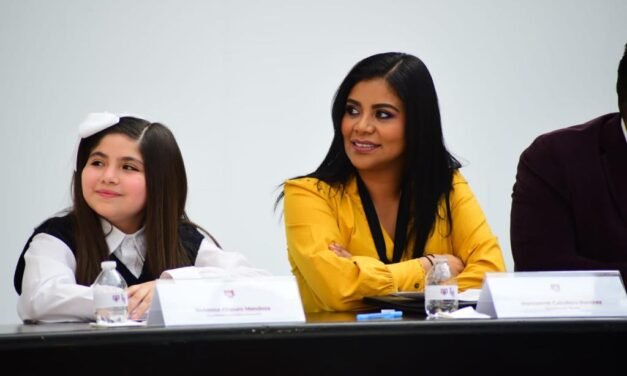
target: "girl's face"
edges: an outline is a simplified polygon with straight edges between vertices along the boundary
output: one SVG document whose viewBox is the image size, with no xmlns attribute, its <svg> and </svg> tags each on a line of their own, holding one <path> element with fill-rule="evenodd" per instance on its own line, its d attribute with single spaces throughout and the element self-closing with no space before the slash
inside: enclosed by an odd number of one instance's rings
<svg viewBox="0 0 627 376">
<path fill-rule="evenodd" d="M 346 105 L 346 109 L 341 123 L 341 127 L 346 154 L 355 168 L 361 172 L 385 170 L 401 171 L 403 165 L 405 146 L 404 134 L 405 126 L 405 115 L 404 106 L 402 102 L 382 77 L 369 80 L 361 81 L 354 86 L 349 94 Z"/>
<path fill-rule="evenodd" d="M 144 211 L 146 201 L 146 186 L 143 159 L 141 155 L 137 141 L 123 134 L 112 133 L 103 137 L 100 142 L 92 151 L 81 175 L 82 190 L 85 201 L 96 213 L 106 219 L 119 229 L 127 234 L 134 233 L 142 227 Z"/>
</svg>

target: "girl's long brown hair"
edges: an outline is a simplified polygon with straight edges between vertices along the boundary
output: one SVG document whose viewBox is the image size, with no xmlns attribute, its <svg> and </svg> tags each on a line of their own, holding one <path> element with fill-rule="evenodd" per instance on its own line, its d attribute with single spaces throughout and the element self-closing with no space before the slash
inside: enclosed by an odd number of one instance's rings
<svg viewBox="0 0 627 376">
<path fill-rule="evenodd" d="M 146 203 L 144 211 L 144 221 L 146 245 L 145 269 L 156 279 L 165 270 L 193 264 L 183 246 L 179 236 L 179 224 L 184 223 L 192 224 L 184 211 L 187 197 L 187 179 L 182 155 L 173 135 L 165 125 L 131 117 L 122 117 L 119 123 L 82 140 L 78 150 L 76 167 L 73 178 L 73 204 L 72 217 L 74 222 L 76 246 L 76 277 L 78 284 L 91 285 L 100 271 L 100 262 L 109 258 L 109 253 L 99 215 L 90 208 L 84 198 L 81 183 L 81 175 L 91 152 L 107 134 L 123 134 L 139 142 L 140 152 L 143 158 L 146 184 Z"/>
</svg>

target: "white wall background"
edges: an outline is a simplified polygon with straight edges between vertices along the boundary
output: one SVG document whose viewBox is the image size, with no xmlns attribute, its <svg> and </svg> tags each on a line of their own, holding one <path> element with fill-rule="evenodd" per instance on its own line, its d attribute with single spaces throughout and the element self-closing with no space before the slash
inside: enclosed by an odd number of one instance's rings
<svg viewBox="0 0 627 376">
<path fill-rule="evenodd" d="M 15 310 L 16 296 L 12 283 L 15 262 L 34 226 L 70 203 L 70 181 L 77 126 L 85 114 L 92 111 L 132 112 L 166 123 L 176 135 L 186 161 L 190 190 L 188 209 L 191 218 L 211 231 L 226 248 L 245 253 L 253 263 L 278 274 L 289 274 L 283 226 L 273 208 L 277 187 L 284 179 L 312 171 L 323 158 L 331 139 L 330 105 L 335 88 L 354 63 L 371 54 L 392 50 L 412 53 L 422 58 L 431 70 L 439 95 L 445 136 L 449 149 L 466 163 L 462 171 L 473 188 L 504 251 L 509 269 L 513 269 L 509 243 L 510 196 L 519 154 L 539 133 L 588 120 L 616 109 L 615 81 L 617 65 L 627 38 L 627 2 L 623 0 L 429 1 L 408 0 L 250 1 L 226 0 L 202 1 L 156 0 L 135 1 L 27 0 L 0 0 L 0 237 L 0 323 L 19 323 Z"/>
</svg>

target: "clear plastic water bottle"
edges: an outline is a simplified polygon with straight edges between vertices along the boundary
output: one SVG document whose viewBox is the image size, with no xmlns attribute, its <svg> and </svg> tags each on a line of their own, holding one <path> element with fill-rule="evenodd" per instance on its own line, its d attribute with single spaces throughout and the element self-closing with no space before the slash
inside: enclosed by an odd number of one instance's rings
<svg viewBox="0 0 627 376">
<path fill-rule="evenodd" d="M 94 305 L 96 320 L 97 324 L 119 323 L 127 321 L 128 316 L 127 293 L 127 284 L 123 277 L 116 269 L 116 261 L 104 261 L 100 264 L 102 269 L 93 286 Z"/>
<path fill-rule="evenodd" d="M 433 317 L 439 312 L 449 313 L 458 309 L 458 300 L 457 293 L 458 288 L 456 279 L 452 278 L 452 274 L 446 257 L 436 255 L 433 267 L 428 271 L 426 276 L 425 297 L 425 309 L 428 316 Z"/>
</svg>

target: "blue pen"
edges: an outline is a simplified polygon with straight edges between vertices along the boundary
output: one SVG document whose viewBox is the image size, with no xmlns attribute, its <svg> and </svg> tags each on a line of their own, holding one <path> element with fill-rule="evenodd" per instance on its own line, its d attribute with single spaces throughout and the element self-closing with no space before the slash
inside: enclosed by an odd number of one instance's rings
<svg viewBox="0 0 627 376">
<path fill-rule="evenodd" d="M 394 319 L 401 318 L 403 314 L 403 311 L 387 310 L 383 310 L 379 313 L 374 313 L 356 314 L 356 321 L 373 320 L 377 320 Z"/>
</svg>

